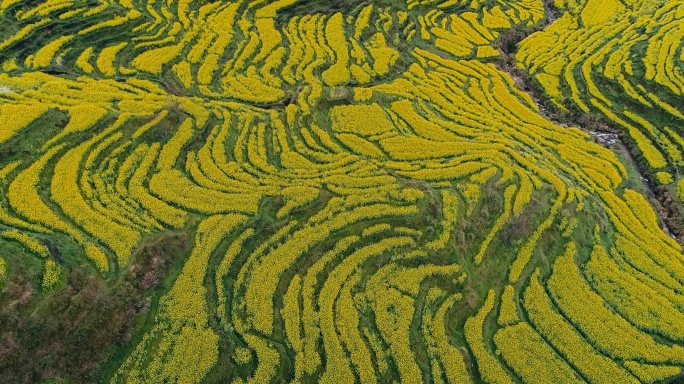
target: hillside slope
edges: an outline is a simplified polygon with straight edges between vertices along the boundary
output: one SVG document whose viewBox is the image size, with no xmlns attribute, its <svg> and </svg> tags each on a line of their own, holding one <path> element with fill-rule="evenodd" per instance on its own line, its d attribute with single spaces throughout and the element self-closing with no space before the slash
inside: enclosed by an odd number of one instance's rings
<svg viewBox="0 0 684 384">
<path fill-rule="evenodd" d="M 0 326 L 20 325 L 0 342 L 0 371 L 11 372 L 9 382 L 41 381 L 134 383 L 257 382 L 355 382 L 634 383 L 667 380 L 680 376 L 684 358 L 684 254 L 678 241 L 666 233 L 633 164 L 618 149 L 599 146 L 585 130 L 554 124 L 501 66 L 504 53 L 497 48 L 507 33 L 529 34 L 514 55 L 520 70 L 527 72 L 555 106 L 577 122 L 583 113 L 598 112 L 633 140 L 643 172 L 674 191 L 684 143 L 678 132 L 679 43 L 664 32 L 678 29 L 679 2 L 556 2 L 553 23 L 542 0 L 421 0 L 368 2 L 147 0 L 1 0 L 0 59 L 0 261 L 6 311 L 0 313 Z M 70 363 L 59 357 L 79 341 L 99 345 Z M 47 346 L 23 345 L 16 340 L 34 340 L 43 318 L 58 319 L 44 333 Z M 96 330 L 110 314 L 126 314 L 110 324 L 111 337 Z M 105 307 L 79 305 L 96 297 Z"/>
</svg>

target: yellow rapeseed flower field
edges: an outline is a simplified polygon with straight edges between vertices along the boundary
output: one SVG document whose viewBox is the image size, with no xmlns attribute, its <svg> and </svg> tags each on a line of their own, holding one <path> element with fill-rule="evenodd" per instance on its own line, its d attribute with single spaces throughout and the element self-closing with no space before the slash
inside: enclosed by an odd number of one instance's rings
<svg viewBox="0 0 684 384">
<path fill-rule="evenodd" d="M 684 153 L 684 0 L 506 0 L 313 1 L 309 0 L 54 0 L 34 1 L 0 0 L 0 240 L 0 306 L 0 331 L 13 358 L 0 359 L 7 381 L 146 383 L 395 383 L 652 383 L 683 378 L 684 354 Z M 84 373 L 40 353 L 68 355 L 69 349 L 39 349 L 40 373 L 18 362 L 34 351 L 15 342 L 15 323 L 45 337 L 63 330 L 69 339 L 59 346 L 108 341 Z M 49 323 L 47 314 L 78 319 L 66 326 Z M 110 335 L 102 330 L 122 319 L 129 321 Z"/>
</svg>

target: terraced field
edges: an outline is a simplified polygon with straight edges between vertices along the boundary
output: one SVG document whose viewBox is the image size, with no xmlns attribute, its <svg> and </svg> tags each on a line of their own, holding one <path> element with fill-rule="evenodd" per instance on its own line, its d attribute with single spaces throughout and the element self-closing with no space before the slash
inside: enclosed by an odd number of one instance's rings
<svg viewBox="0 0 684 384">
<path fill-rule="evenodd" d="M 588 113 L 593 112 L 603 115 L 614 127 L 623 131 L 628 139 L 636 148 L 637 154 L 655 184 L 669 185 L 678 179 L 678 170 L 684 165 L 682 132 L 678 126 L 684 117 L 679 108 L 684 82 L 681 65 L 681 51 L 680 42 L 684 32 L 681 27 L 682 3 L 675 1 L 662 2 L 637 1 L 626 4 L 619 1 L 598 2 L 590 0 L 587 4 L 559 0 L 554 3 L 564 14 L 544 31 L 533 36 L 520 45 L 520 51 L 516 57 L 519 66 L 534 77 L 547 93 L 551 102 L 563 110 L 570 108 Z M 679 184 L 677 194 L 684 198 L 684 184 Z"/>
<path fill-rule="evenodd" d="M 684 252 L 651 204 L 650 188 L 660 185 L 683 200 L 684 140 L 682 49 L 684 2 L 655 0 L 557 0 L 551 5 L 539 0 L 434 0 L 325 2 L 301 0 L 0 0 L 0 275 L 2 279 L 0 330 L 44 312 L 43 302 L 67 293 L 81 272 L 116 288 L 135 275 L 139 296 L 126 313 L 114 304 L 104 307 L 105 316 L 131 318 L 105 356 L 88 366 L 93 375 L 77 376 L 72 365 L 58 371 L 54 357 L 39 358 L 34 372 L 19 362 L 21 332 L 0 337 L 0 371 L 12 372 L 9 382 L 196 383 L 200 382 L 447 383 L 650 383 L 681 379 L 684 365 Z M 585 130 L 552 122 L 535 100 L 550 101 L 570 126 L 595 113 L 635 152 L 636 164 L 618 146 L 600 147 Z M 510 59 L 545 93 L 530 96 L 506 69 Z M 174 252 L 182 254 L 156 279 L 145 270 Z M 85 314 L 64 332 L 79 343 L 91 342 L 81 327 Z M 518 35 L 525 36 L 512 56 L 505 44 Z M 15 307 L 24 308 L 18 321 L 7 313 Z M 70 313 L 74 301 L 53 314 Z M 28 295 L 11 296 L 20 286 Z"/>
</svg>

